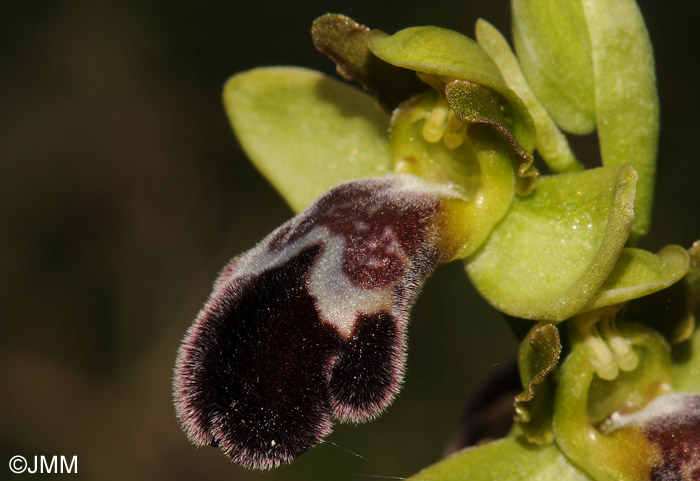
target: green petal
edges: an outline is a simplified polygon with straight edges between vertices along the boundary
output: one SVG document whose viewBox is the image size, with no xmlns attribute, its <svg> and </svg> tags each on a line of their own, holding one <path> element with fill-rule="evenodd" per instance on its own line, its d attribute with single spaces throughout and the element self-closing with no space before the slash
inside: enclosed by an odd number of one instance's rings
<svg viewBox="0 0 700 481">
<path fill-rule="evenodd" d="M 581 0 L 513 0 L 511 4 L 513 21 L 512 26 L 515 49 L 525 75 L 535 94 L 560 127 L 569 132 L 580 134 L 586 134 L 593 131 L 596 124 L 593 70 L 590 58 L 590 43 L 582 7 Z"/>
<path fill-rule="evenodd" d="M 589 477 L 569 462 L 554 443 L 542 447 L 531 445 L 521 438 L 510 437 L 479 446 L 465 449 L 425 469 L 407 480 L 412 481 L 516 481 L 592 481 Z"/>
<path fill-rule="evenodd" d="M 398 68 L 379 59 L 370 51 L 367 40 L 370 29 L 345 16 L 337 14 L 326 14 L 316 19 L 313 23 L 311 32 L 314 44 L 317 49 L 336 63 L 338 73 L 345 79 L 358 81 L 365 90 L 375 93 L 381 105 L 386 109 L 390 111 L 412 95 L 425 89 L 425 86 L 412 71 Z"/>
<path fill-rule="evenodd" d="M 626 241 L 633 218 L 632 207 L 635 190 L 636 174 L 630 165 L 619 167 L 606 167 L 568 174 L 562 174 L 541 178 L 530 196 L 523 198 L 516 197 L 506 217 L 495 228 L 481 249 L 466 261 L 466 269 L 473 283 L 485 299 L 498 309 L 510 315 L 523 318 L 558 321 L 568 318 L 589 301 L 609 274 Z"/>
<path fill-rule="evenodd" d="M 688 254 L 681 246 L 672 245 L 664 248 L 656 255 L 642 249 L 630 248 L 624 248 L 618 259 L 613 270 L 601 287 L 599 291 L 585 306 L 583 310 L 590 310 L 616 304 L 651 294 L 667 287 L 679 281 L 688 271 L 690 262 Z"/>
<path fill-rule="evenodd" d="M 387 175 L 391 167 L 391 152 L 388 135 L 389 117 L 377 108 L 372 97 L 346 84 L 310 70 L 290 67 L 257 68 L 230 78 L 224 87 L 224 103 L 235 133 L 243 148 L 255 165 L 280 193 L 295 212 L 300 212 L 321 194 L 336 184 L 351 179 Z"/>
<path fill-rule="evenodd" d="M 619 165 L 631 162 L 639 176 L 635 206 L 635 221 L 632 232 L 637 236 L 643 235 L 649 228 L 653 195 L 659 124 L 659 110 L 652 48 L 644 22 L 635 0 L 589 0 L 582 3 L 590 37 L 595 87 L 595 110 L 603 165 Z"/>
<path fill-rule="evenodd" d="M 532 328 L 520 345 L 518 356 L 518 363 L 521 381 L 525 391 L 515 397 L 515 420 L 529 441 L 539 445 L 546 444 L 552 441 L 553 392 L 548 375 L 554 370 L 559 361 L 562 348 L 558 328 L 548 323 L 541 323 Z"/>
<path fill-rule="evenodd" d="M 467 80 L 490 87 L 506 98 L 513 111 L 513 134 L 523 148 L 530 153 L 534 149 L 535 139 L 534 124 L 525 106 L 518 96 L 506 86 L 498 68 L 486 52 L 473 40 L 457 32 L 439 27 L 428 26 L 407 28 L 389 36 L 381 32 L 372 32 L 369 37 L 370 48 L 376 56 L 391 64 L 408 69 L 455 79 Z"/>
<path fill-rule="evenodd" d="M 535 96 L 525 78 L 517 59 L 502 34 L 493 25 L 482 19 L 478 19 L 476 26 L 476 36 L 478 43 L 491 57 L 498 67 L 507 84 L 520 98 L 529 110 L 536 128 L 536 148 L 550 169 L 555 173 L 581 171 L 583 167 L 578 161 L 571 149 L 565 136 L 559 129 L 554 121 Z"/>
<path fill-rule="evenodd" d="M 461 121 L 471 123 L 482 123 L 492 126 L 500 135 L 519 159 L 520 167 L 518 171 L 523 177 L 530 169 L 534 160 L 533 156 L 521 147 L 511 132 L 511 126 L 506 117 L 507 104 L 496 91 L 480 84 L 464 80 L 455 80 L 445 85 L 445 94 L 450 107 L 455 113 L 457 118 Z"/>
</svg>

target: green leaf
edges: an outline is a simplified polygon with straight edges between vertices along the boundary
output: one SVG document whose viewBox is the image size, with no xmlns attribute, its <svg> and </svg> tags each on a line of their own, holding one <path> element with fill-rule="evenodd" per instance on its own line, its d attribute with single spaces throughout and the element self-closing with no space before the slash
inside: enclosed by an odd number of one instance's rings
<svg viewBox="0 0 700 481">
<path fill-rule="evenodd" d="M 372 32 L 369 37 L 369 46 L 376 56 L 393 65 L 420 72 L 447 77 L 447 81 L 456 79 L 465 80 L 483 85 L 495 90 L 505 98 L 511 106 L 513 119 L 512 131 L 519 144 L 529 153 L 534 149 L 535 139 L 534 124 L 526 107 L 517 95 L 506 86 L 498 68 L 486 52 L 473 40 L 457 32 L 439 27 L 428 26 L 407 28 L 389 36 L 381 32 Z"/>
<path fill-rule="evenodd" d="M 413 71 L 398 68 L 379 59 L 370 50 L 368 44 L 368 37 L 370 29 L 343 15 L 335 14 L 326 14 L 316 19 L 313 23 L 311 32 L 314 44 L 317 49 L 336 63 L 338 73 L 347 80 L 357 80 L 365 90 L 375 93 L 381 105 L 386 109 L 390 111 L 412 95 L 425 89 L 425 85 L 417 77 Z"/>
<path fill-rule="evenodd" d="M 592 481 L 589 477 L 568 461 L 555 444 L 540 447 L 530 444 L 522 438 L 510 437 L 476 447 L 467 448 L 421 471 L 408 479 L 410 481 L 529 481 Z"/>
<path fill-rule="evenodd" d="M 648 295 L 666 288 L 680 280 L 687 273 L 690 263 L 689 256 L 685 249 L 676 245 L 671 245 L 662 249 L 657 255 L 641 249 L 631 248 L 624 248 L 617 261 L 613 270 L 601 287 L 598 293 L 589 300 L 583 310 L 590 310 L 624 302 L 633 299 Z"/>
<path fill-rule="evenodd" d="M 236 75 L 227 81 L 224 90 L 224 104 L 235 133 L 243 148 L 255 165 L 285 199 L 295 212 L 299 212 L 332 186 L 350 179 L 385 175 L 390 172 L 391 154 L 388 134 L 389 117 L 377 108 L 370 96 L 346 84 L 310 70 L 290 67 L 258 68 Z"/>
<path fill-rule="evenodd" d="M 520 345 L 518 356 L 518 363 L 521 381 L 525 391 L 515 397 L 515 420 L 529 441 L 539 445 L 550 443 L 553 439 L 552 427 L 553 405 L 553 394 L 548 375 L 553 372 L 559 361 L 562 349 L 558 328 L 548 323 L 541 323 L 532 328 Z"/>
<path fill-rule="evenodd" d="M 592 132 L 596 127 L 594 80 L 590 43 L 586 22 L 580 0 L 512 0 L 512 25 L 514 46 L 525 76 L 538 99 L 562 129 L 577 134 L 586 134 Z"/>
<path fill-rule="evenodd" d="M 582 3 L 590 37 L 595 93 L 595 111 L 603 165 L 619 165 L 631 162 L 639 176 L 635 206 L 635 222 L 633 226 L 633 234 L 638 237 L 646 233 L 650 225 L 655 176 L 655 167 L 659 129 L 659 110 L 652 48 L 644 22 L 635 0 L 588 0 Z"/>
<path fill-rule="evenodd" d="M 498 67 L 508 87 L 514 91 L 528 108 L 536 128 L 536 148 L 549 168 L 556 173 L 577 171 L 584 169 L 572 151 L 565 136 L 559 129 L 554 121 L 535 96 L 522 71 L 519 63 L 506 40 L 496 28 L 488 22 L 479 18 L 476 25 L 476 36 L 478 44 L 489 54 Z"/>
<path fill-rule="evenodd" d="M 495 228 L 481 249 L 465 262 L 467 272 L 475 286 L 485 299 L 499 310 L 513 316 L 530 319 L 560 321 L 571 316 L 587 303 L 610 273 L 626 241 L 633 218 L 632 205 L 634 199 L 636 175 L 632 167 L 628 165 L 620 167 L 606 167 L 568 174 L 560 174 L 541 178 L 530 196 L 522 198 L 516 197 L 506 217 Z"/>
</svg>

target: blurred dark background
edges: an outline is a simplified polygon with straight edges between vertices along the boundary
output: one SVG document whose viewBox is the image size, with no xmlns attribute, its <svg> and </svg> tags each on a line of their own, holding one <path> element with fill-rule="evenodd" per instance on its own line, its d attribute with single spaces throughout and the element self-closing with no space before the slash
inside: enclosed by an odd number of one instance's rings
<svg viewBox="0 0 700 481">
<path fill-rule="evenodd" d="M 334 68 L 311 44 L 309 30 L 312 19 L 326 12 L 342 12 L 365 24 L 391 32 L 410 25 L 435 24 L 473 35 L 474 21 L 481 16 L 508 32 L 508 2 L 318 0 L 299 2 L 272 0 L 252 1 L 78 0 L 6 3 L 0 21 L 0 366 L 2 387 L 0 411 L 0 478 L 17 479 L 6 467 L 11 455 L 78 455 L 79 480 L 352 480 L 407 476 L 440 458 L 470 390 L 513 358 L 517 343 L 499 316 L 474 294 L 458 264 L 442 267 L 428 282 L 411 318 L 407 382 L 393 406 L 379 420 L 359 426 L 337 425 L 329 439 L 289 466 L 266 473 L 248 472 L 231 463 L 218 449 L 191 447 L 176 421 L 171 402 L 172 369 L 179 341 L 208 294 L 215 275 L 229 258 L 249 248 L 292 214 L 280 198 L 250 166 L 231 134 L 220 100 L 223 82 L 234 73 L 260 65 L 295 64 L 333 73 Z M 697 88 L 700 4 L 691 1 L 667 3 L 648 0 L 641 3 L 655 47 L 662 109 L 662 131 L 653 232 L 642 244 L 653 251 L 670 242 L 687 246 L 700 237 L 700 166 L 697 150 L 700 98 Z"/>
</svg>

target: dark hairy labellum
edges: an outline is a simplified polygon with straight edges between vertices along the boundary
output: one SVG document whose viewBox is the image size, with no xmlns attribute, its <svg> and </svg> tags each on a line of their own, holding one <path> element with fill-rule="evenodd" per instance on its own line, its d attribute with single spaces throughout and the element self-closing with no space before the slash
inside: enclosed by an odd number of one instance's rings
<svg viewBox="0 0 700 481">
<path fill-rule="evenodd" d="M 674 395 L 667 397 L 671 400 L 666 403 L 672 410 L 664 416 L 650 419 L 645 429 L 645 434 L 648 439 L 660 447 L 663 462 L 653 468 L 651 475 L 652 481 L 662 481 L 685 480 L 692 481 L 700 480 L 700 395 Z"/>
<path fill-rule="evenodd" d="M 357 423 L 375 417 L 392 401 L 403 379 L 407 314 L 423 281 L 448 256 L 439 249 L 438 220 L 442 199 L 449 195 L 406 175 L 383 178 L 348 182 L 331 189 L 305 211 L 276 230 L 253 249 L 233 259 L 216 280 L 212 294 L 189 329 L 178 354 L 174 385 L 176 412 L 188 436 L 195 444 L 220 446 L 232 459 L 247 467 L 266 469 L 294 459 L 330 433 L 333 418 Z"/>
<path fill-rule="evenodd" d="M 658 450 L 659 462 L 652 467 L 648 479 L 652 481 L 700 481 L 700 394 L 672 393 L 657 397 L 642 410 L 629 414 L 617 416 L 613 421 L 613 430 L 630 426 L 641 428 L 647 441 Z"/>
</svg>

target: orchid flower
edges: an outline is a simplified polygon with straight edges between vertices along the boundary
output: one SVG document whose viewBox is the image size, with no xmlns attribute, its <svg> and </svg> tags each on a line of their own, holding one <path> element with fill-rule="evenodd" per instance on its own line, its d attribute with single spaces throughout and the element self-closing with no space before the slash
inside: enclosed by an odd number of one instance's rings
<svg viewBox="0 0 700 481">
<path fill-rule="evenodd" d="M 458 260 L 481 295 L 506 316 L 530 321 L 517 355 L 523 392 L 514 399 L 514 426 L 507 438 L 459 452 L 416 475 L 417 480 L 557 479 L 586 480 L 699 479 L 700 465 L 700 335 L 695 333 L 693 313 L 700 297 L 700 244 L 688 250 L 671 244 L 655 254 L 633 246 L 649 230 L 658 132 L 658 109 L 651 46 L 634 0 L 512 0 L 514 52 L 499 31 L 482 19 L 476 23 L 476 40 L 440 27 L 412 27 L 390 35 L 364 26 L 342 15 L 326 15 L 313 22 L 312 35 L 316 48 L 332 59 L 343 79 L 358 82 L 366 92 L 320 73 L 297 67 L 264 67 L 235 75 L 225 85 L 224 101 L 235 135 L 254 164 L 298 214 L 247 252 L 237 256 L 220 272 L 212 293 L 186 335 L 178 356 L 174 385 L 175 409 L 185 431 L 194 444 L 218 446 L 237 463 L 262 470 L 290 462 L 330 433 L 333 421 L 360 422 L 375 418 L 394 400 L 403 380 L 409 312 L 425 279 L 441 264 Z M 566 135 L 583 135 L 598 132 L 603 166 L 586 169 L 569 146 Z M 657 306 L 676 305 L 671 314 Z M 671 345 L 686 355 L 671 355 Z"/>
</svg>

